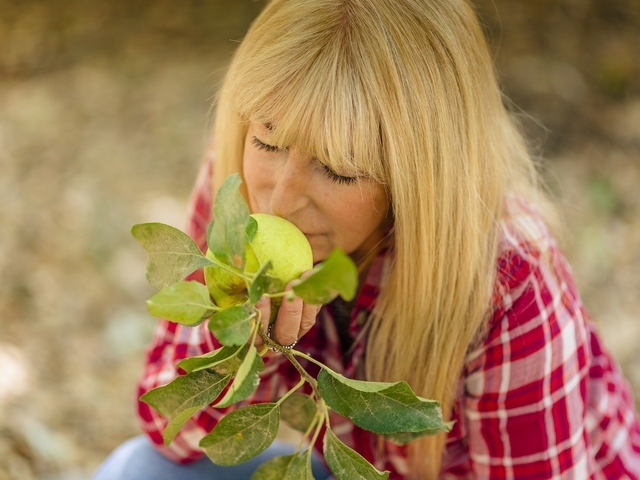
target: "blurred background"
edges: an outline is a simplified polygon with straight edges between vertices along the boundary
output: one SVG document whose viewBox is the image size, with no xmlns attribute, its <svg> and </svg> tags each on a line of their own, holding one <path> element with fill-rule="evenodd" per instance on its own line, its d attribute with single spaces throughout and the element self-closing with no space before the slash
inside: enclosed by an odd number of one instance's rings
<svg viewBox="0 0 640 480">
<path fill-rule="evenodd" d="M 212 100 L 231 53 L 264 2 L 211 0 L 158 1 L 0 0 L 0 282 L 0 480 L 85 479 L 116 445 L 139 432 L 133 411 L 134 386 L 155 321 L 147 314 L 144 302 L 153 292 L 144 279 L 146 255 L 128 233 L 133 223 L 159 221 L 183 228 L 186 202 L 208 140 Z M 536 154 L 545 159 L 545 175 L 560 204 L 568 232 L 563 241 L 587 307 L 640 399 L 640 70 L 640 0 L 476 0 L 506 94 L 513 101 Z"/>
</svg>

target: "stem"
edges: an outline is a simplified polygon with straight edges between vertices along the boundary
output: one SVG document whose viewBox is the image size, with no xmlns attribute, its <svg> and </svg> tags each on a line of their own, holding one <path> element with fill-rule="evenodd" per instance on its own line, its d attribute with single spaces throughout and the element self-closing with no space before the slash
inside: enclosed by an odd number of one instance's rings
<svg viewBox="0 0 640 480">
<path fill-rule="evenodd" d="M 317 423 L 316 432 L 315 430 L 314 435 L 309 445 L 309 448 L 313 448 L 314 445 L 317 440 L 318 437 L 324 423 L 326 423 L 327 427 L 328 428 L 329 428 L 328 417 L 325 413 L 325 422 L 319 421 Z M 320 401 L 324 404 L 323 400 Z M 319 413 L 318 417 L 322 415 L 320 414 Z"/>
<path fill-rule="evenodd" d="M 219 307 L 211 304 L 206 305 L 202 304 L 193 304 L 194 306 L 198 306 L 204 308 L 206 308 L 207 311 L 212 311 L 214 312 L 222 310 L 223 309 Z"/>
<path fill-rule="evenodd" d="M 276 293 L 268 294 L 270 293 L 265 293 L 265 295 L 271 298 L 278 298 L 287 297 L 288 300 L 290 296 L 293 299 L 294 295 L 292 290 L 287 290 L 285 291 Z"/>
<path fill-rule="evenodd" d="M 332 372 L 337 375 L 339 375 L 338 373 L 331 369 L 321 362 L 306 354 L 298 350 L 290 350 L 290 352 L 294 355 L 302 357 L 315 364 L 322 368 Z"/>
<path fill-rule="evenodd" d="M 291 389 L 276 402 L 279 405 L 298 389 L 306 382 L 305 378 L 301 377 L 300 381 Z"/>
<path fill-rule="evenodd" d="M 261 313 L 258 309 L 254 314 L 253 318 L 254 320 L 251 335 L 252 335 L 251 344 L 252 345 L 256 344 L 255 343 L 256 337 L 261 325 L 260 318 Z"/>
<path fill-rule="evenodd" d="M 328 430 L 330 427 L 329 410 L 327 407 L 325 402 L 321 399 L 323 409 L 324 413 L 325 420 Z"/>
<path fill-rule="evenodd" d="M 226 271 L 244 279 L 246 284 L 247 280 L 247 274 L 244 273 L 234 268 L 229 266 L 226 264 L 221 262 L 214 257 L 213 259 L 209 257 L 206 258 L 214 265 Z"/>
<path fill-rule="evenodd" d="M 258 310 L 256 310 L 250 314 L 248 318 L 248 320 L 258 319 L 253 323 L 259 323 L 260 319 L 260 311 Z M 256 327 L 252 327 L 252 333 L 254 328 Z"/>
<path fill-rule="evenodd" d="M 316 379 L 309 375 L 307 371 L 303 368 L 297 360 L 294 355 L 293 350 L 282 349 L 282 352 L 292 364 L 298 371 L 304 379 L 304 380 L 310 384 L 313 390 L 314 394 L 316 398 L 321 398 L 320 392 L 319 392 L 317 384 Z"/>
<path fill-rule="evenodd" d="M 264 332 L 261 322 L 262 312 L 254 307 L 254 312 L 256 315 L 256 319 L 255 323 L 257 326 L 256 330 L 261 336 L 263 340 L 263 347 L 259 354 L 262 357 L 268 352 L 269 346 L 264 339 L 268 336 Z M 252 342 L 255 343 L 255 335 Z"/>
<path fill-rule="evenodd" d="M 318 413 L 317 413 L 312 420 L 309 425 L 303 436 L 297 446 L 293 454 L 297 454 L 301 448 L 302 448 L 314 427 L 315 427 L 321 417 L 322 416 Z M 312 444 L 308 445 L 312 446 Z"/>
</svg>

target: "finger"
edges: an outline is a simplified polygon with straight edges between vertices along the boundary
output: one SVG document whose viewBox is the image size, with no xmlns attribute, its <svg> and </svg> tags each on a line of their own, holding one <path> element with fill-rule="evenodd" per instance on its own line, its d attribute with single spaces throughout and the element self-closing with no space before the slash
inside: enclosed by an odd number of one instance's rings
<svg viewBox="0 0 640 480">
<path fill-rule="evenodd" d="M 321 305 L 306 304 L 305 302 L 303 310 L 300 328 L 298 335 L 298 338 L 300 338 L 308 332 L 315 324 L 317 316 L 321 308 Z M 309 277 L 313 272 L 313 270 L 307 270 L 300 275 L 300 280 L 303 280 Z M 287 289 L 291 288 L 293 282 L 287 285 Z"/>
<path fill-rule="evenodd" d="M 300 328 L 298 334 L 298 338 L 300 338 L 308 332 L 315 325 L 317 316 L 320 310 L 321 305 L 308 304 L 303 304 L 302 316 L 300 324 Z"/>
<path fill-rule="evenodd" d="M 265 332 L 268 332 L 268 327 L 271 309 L 271 302 L 269 297 L 264 296 L 254 305 L 260 312 L 260 321 Z M 258 334 L 256 337 L 255 346 L 259 349 L 264 344 L 262 337 Z"/>
<path fill-rule="evenodd" d="M 290 345 L 297 341 L 299 332 L 304 305 L 302 299 L 295 297 L 289 300 L 285 297 L 282 301 L 275 324 L 273 325 L 272 338 L 281 345 Z"/>
<path fill-rule="evenodd" d="M 303 280 L 309 277 L 313 272 L 313 270 L 306 270 L 300 275 L 299 280 Z M 295 280 L 291 282 L 287 286 L 287 290 L 290 284 L 292 285 Z"/>
</svg>

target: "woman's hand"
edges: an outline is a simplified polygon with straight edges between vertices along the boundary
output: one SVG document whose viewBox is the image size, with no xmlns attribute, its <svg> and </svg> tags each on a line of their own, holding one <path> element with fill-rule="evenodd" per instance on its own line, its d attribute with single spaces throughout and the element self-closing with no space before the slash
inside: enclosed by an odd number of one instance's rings
<svg viewBox="0 0 640 480">
<path fill-rule="evenodd" d="M 276 318 L 271 330 L 271 339 L 280 345 L 287 346 L 294 344 L 314 326 L 321 305 L 316 305 L 304 303 L 299 297 L 294 297 L 290 301 L 284 296 Z M 255 305 L 257 309 L 261 311 L 261 321 L 265 332 L 268 331 L 271 312 L 271 303 L 269 297 L 263 296 Z M 264 343 L 260 335 L 256 337 L 255 345 L 258 350 L 262 350 Z M 285 291 L 291 290 L 294 280 L 286 286 Z"/>
</svg>

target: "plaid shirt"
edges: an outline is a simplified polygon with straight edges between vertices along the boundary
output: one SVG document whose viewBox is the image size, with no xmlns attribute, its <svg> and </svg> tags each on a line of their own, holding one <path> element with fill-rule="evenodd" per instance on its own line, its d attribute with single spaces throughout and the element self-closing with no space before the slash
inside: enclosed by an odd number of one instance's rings
<svg viewBox="0 0 640 480">
<path fill-rule="evenodd" d="M 540 219 L 525 205 L 514 201 L 503 227 L 490 322 L 484 339 L 467 354 L 452 415 L 456 423 L 447 438 L 441 478 L 448 479 L 640 479 L 640 425 L 630 390 L 612 356 L 606 350 L 585 313 L 568 265 Z M 219 347 L 205 324 L 192 328 L 161 320 L 148 350 L 146 364 L 139 383 L 138 395 L 166 384 L 180 374 L 175 365 L 183 358 L 211 351 Z M 167 421 L 145 403 L 137 402 L 141 426 L 162 454 L 182 464 L 203 457 L 197 443 L 229 409 L 205 408 L 193 415 L 168 448 L 163 445 L 162 432 Z M 322 308 L 314 328 L 298 342 L 298 348 L 348 377 L 357 378 L 365 348 L 366 337 L 355 343 L 348 358 L 343 358 L 331 304 Z M 393 480 L 407 475 L 406 448 L 385 442 L 385 456 L 374 455 L 374 436 L 334 413 L 331 418 L 332 431 L 379 469 L 389 469 Z M 264 358 L 266 366 L 255 394 L 241 404 L 271 401 L 295 386 L 300 376 L 282 355 Z M 211 161 L 207 161 L 201 171 L 191 198 L 187 232 L 205 250 L 206 229 L 211 219 Z M 373 306 L 391 260 L 390 252 L 382 252 L 373 262 L 351 316 L 350 333 L 355 340 Z M 303 364 L 313 376 L 319 371 L 314 364 Z M 194 273 L 190 278 L 202 281 L 202 271 Z"/>
</svg>

